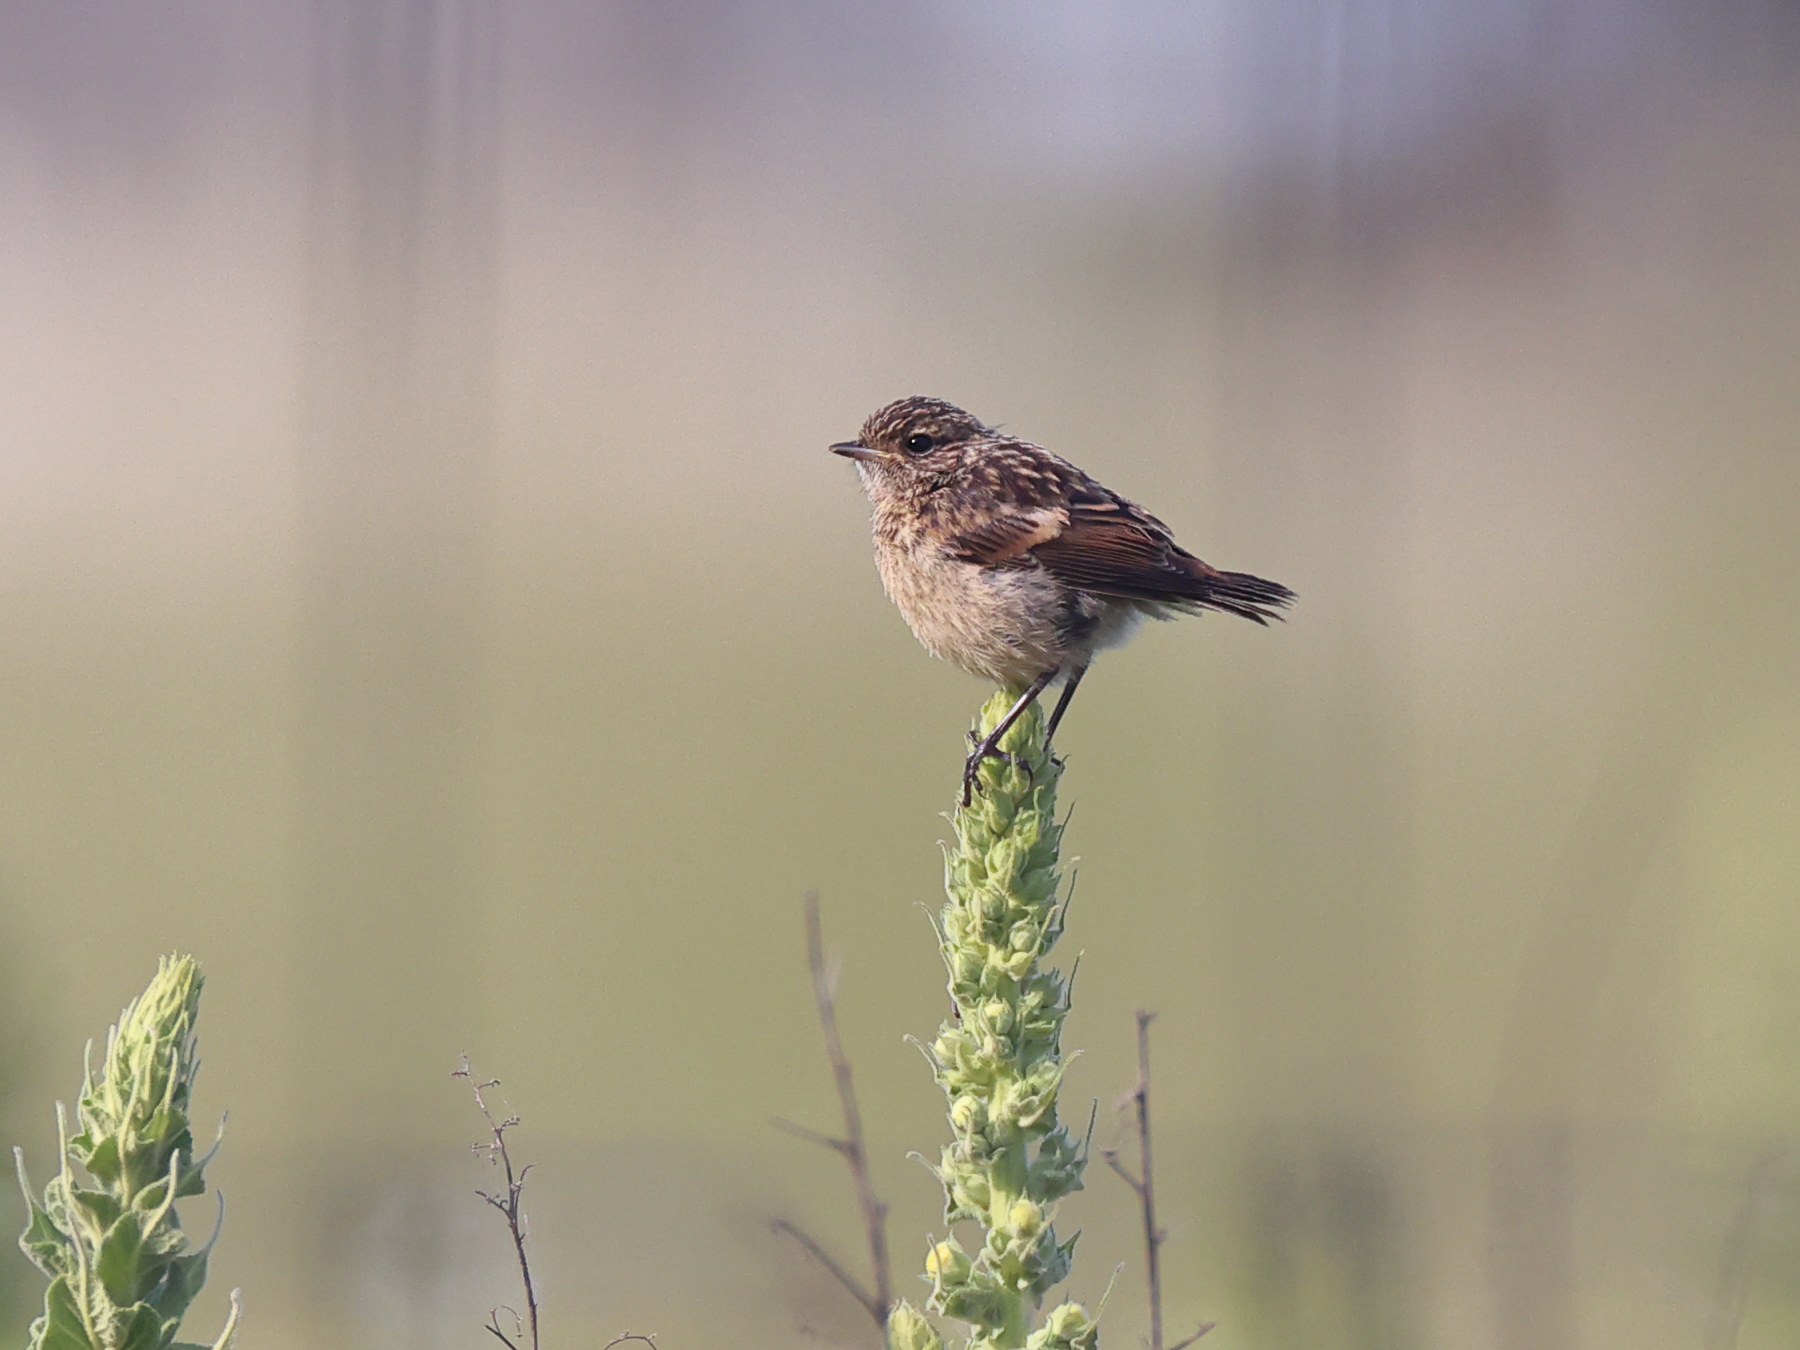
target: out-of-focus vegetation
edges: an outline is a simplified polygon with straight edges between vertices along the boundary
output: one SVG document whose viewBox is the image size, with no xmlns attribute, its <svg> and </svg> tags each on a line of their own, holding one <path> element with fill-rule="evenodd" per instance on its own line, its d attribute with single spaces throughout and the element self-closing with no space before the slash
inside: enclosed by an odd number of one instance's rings
<svg viewBox="0 0 1800 1350">
<path fill-rule="evenodd" d="M 212 1154 L 196 1155 L 188 1105 L 198 1068 L 196 1028 L 202 977 L 191 957 L 164 958 L 146 990 L 130 1002 L 107 1035 L 102 1062 L 96 1072 L 89 1047 L 82 1090 L 72 1117 L 60 1101 L 55 1112 L 60 1151 L 40 1199 L 30 1180 L 23 1151 L 15 1149 L 18 1176 L 29 1219 L 18 1244 L 49 1282 L 41 1315 L 30 1324 L 29 1350 L 164 1350 L 172 1345 L 187 1309 L 203 1286 L 214 1239 L 196 1246 L 182 1228 L 177 1201 L 205 1193 L 204 1169 Z M 231 1313 L 211 1350 L 229 1350 L 238 1320 L 238 1299 L 233 1293 Z M 171 1350 L 199 1350 L 191 1342 Z"/>
<path fill-rule="evenodd" d="M 841 1250 L 858 1240 L 843 1182 L 762 1122 L 830 1117 L 792 905 L 818 885 L 845 958 L 842 1022 L 895 1235 L 937 1223 L 937 1185 L 903 1157 L 943 1129 L 910 1048 L 942 1018 L 941 977 L 918 904 L 937 905 L 944 777 L 978 687 L 923 655 L 877 587 L 853 475 L 823 449 L 899 394 L 936 393 L 1046 443 L 1158 513 L 1204 558 L 1291 584 L 1302 602 L 1277 631 L 1199 620 L 1158 627 L 1097 665 L 1059 738 L 1081 874 L 1066 940 L 1086 950 L 1065 1101 L 1111 1100 L 1132 1078 L 1132 1008 L 1158 1008 L 1158 1187 L 1170 1326 L 1217 1319 L 1213 1347 L 1516 1347 L 1791 1347 L 1800 1328 L 1800 1211 L 1790 1148 L 1800 1116 L 1800 444 L 1800 35 L 1779 5 L 1681 3 L 938 5 L 131 0 L 102 7 L 26 0 L 0 10 L 0 1107 L 30 1157 L 55 1151 L 44 1116 L 84 1036 L 157 950 L 195 950 L 209 969 L 208 1081 L 232 1103 L 233 1145 L 208 1176 L 232 1198 L 232 1232 L 192 1318 L 219 1326 L 232 1285 L 252 1285 L 259 1346 L 480 1344 L 495 1263 L 445 1066 L 464 1048 L 534 1101 L 534 1272 L 559 1336 L 655 1330 L 663 1347 L 852 1342 L 863 1314 L 763 1222 L 781 1211 Z M 1143 1308 L 1132 1197 L 1098 1184 L 1064 1207 L 1085 1235 L 1071 1298 L 1097 1302 L 1111 1259 L 1131 1260 L 1106 1317 Z"/>
</svg>

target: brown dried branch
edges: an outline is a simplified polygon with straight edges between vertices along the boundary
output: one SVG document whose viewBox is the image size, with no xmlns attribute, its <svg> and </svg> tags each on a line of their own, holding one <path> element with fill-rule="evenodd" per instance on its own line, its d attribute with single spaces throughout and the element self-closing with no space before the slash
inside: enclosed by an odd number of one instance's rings
<svg viewBox="0 0 1800 1350">
<path fill-rule="evenodd" d="M 517 1343 L 510 1337 L 500 1330 L 498 1322 L 498 1312 L 503 1309 L 513 1316 L 515 1321 L 515 1335 L 522 1331 L 522 1324 L 515 1310 L 505 1304 L 490 1310 L 489 1320 L 483 1327 L 512 1350 L 518 1350 Z"/>
<path fill-rule="evenodd" d="M 804 1230 L 784 1218 L 771 1221 L 771 1229 L 792 1238 L 846 1288 L 849 1292 L 880 1325 L 885 1326 L 886 1309 L 876 1297 L 865 1290 L 857 1279 Z"/>
<path fill-rule="evenodd" d="M 1142 1183 L 1119 1162 L 1117 1151 L 1112 1149 L 1103 1150 L 1102 1157 L 1109 1167 L 1137 1193 L 1142 1197 L 1144 1188 Z"/>
<path fill-rule="evenodd" d="M 1109 1167 L 1129 1185 L 1140 1201 L 1147 1256 L 1147 1275 L 1151 1327 L 1150 1350 L 1164 1350 L 1163 1337 L 1160 1249 L 1168 1234 L 1156 1224 L 1152 1141 L 1149 1110 L 1150 1070 L 1148 1027 L 1156 1014 L 1139 1009 L 1136 1014 L 1138 1061 L 1138 1078 L 1133 1088 L 1121 1100 L 1120 1105 L 1135 1105 L 1139 1141 L 1140 1171 L 1135 1177 L 1119 1160 L 1117 1150 L 1105 1150 L 1102 1155 Z M 1212 1329 L 1213 1323 L 1204 1323 L 1194 1333 L 1166 1350 L 1183 1350 Z"/>
<path fill-rule="evenodd" d="M 1195 1332 L 1168 1348 L 1168 1350 L 1183 1350 L 1196 1342 L 1216 1326 L 1213 1322 L 1200 1323 Z"/>
<path fill-rule="evenodd" d="M 840 1154 L 848 1165 L 862 1214 L 868 1244 L 874 1288 L 867 1290 L 806 1233 L 784 1218 L 773 1221 L 772 1228 L 791 1237 L 825 1267 L 862 1305 L 884 1333 L 891 1301 L 885 1226 L 887 1206 L 877 1197 L 869 1169 L 860 1113 L 854 1090 L 850 1063 L 843 1049 L 835 1014 L 835 975 L 826 964 L 817 891 L 808 891 L 804 898 L 809 967 L 823 1036 L 844 1119 L 844 1137 L 833 1137 L 784 1120 L 773 1120 L 774 1127 Z"/>
<path fill-rule="evenodd" d="M 459 1067 L 451 1076 L 469 1080 L 478 1107 L 489 1128 L 491 1141 L 472 1144 L 471 1152 L 486 1155 L 491 1163 L 502 1168 L 507 1183 L 504 1196 L 477 1190 L 476 1194 L 504 1216 L 515 1249 L 526 1300 L 531 1350 L 539 1350 L 539 1323 L 537 1301 L 525 1245 L 528 1225 L 521 1214 L 521 1196 L 531 1165 L 515 1171 L 506 1142 L 506 1131 L 520 1122 L 516 1115 L 497 1121 L 485 1100 L 484 1091 L 499 1085 L 499 1079 L 475 1083 L 466 1054 Z M 501 1330 L 498 1323 L 499 1306 L 491 1310 L 486 1329 L 511 1350 L 521 1350 L 516 1341 Z M 505 1308 L 515 1318 L 515 1337 L 524 1329 L 516 1310 Z"/>
<path fill-rule="evenodd" d="M 848 1156 L 851 1149 L 849 1141 L 826 1135 L 780 1117 L 771 1117 L 769 1123 L 775 1128 L 803 1140 Z"/>
</svg>

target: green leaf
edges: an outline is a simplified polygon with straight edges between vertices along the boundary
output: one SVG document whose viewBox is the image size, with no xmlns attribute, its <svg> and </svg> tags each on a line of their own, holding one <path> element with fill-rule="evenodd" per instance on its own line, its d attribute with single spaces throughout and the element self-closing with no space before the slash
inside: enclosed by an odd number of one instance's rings
<svg viewBox="0 0 1800 1350">
<path fill-rule="evenodd" d="M 99 1350 L 89 1335 L 75 1295 L 67 1276 L 60 1275 L 52 1281 L 46 1294 L 45 1316 L 33 1324 L 33 1336 L 29 1350 Z"/>
<path fill-rule="evenodd" d="M 18 1241 L 21 1250 L 43 1274 L 53 1277 L 71 1272 L 75 1266 L 68 1237 L 56 1230 L 43 1210 L 34 1210 L 32 1220 Z"/>
<path fill-rule="evenodd" d="M 15 1157 L 21 1189 L 28 1207 L 28 1224 L 19 1239 L 20 1248 L 40 1271 L 51 1277 L 68 1272 L 73 1266 L 70 1255 L 70 1239 L 56 1225 L 49 1214 L 34 1198 L 24 1167 L 23 1151 L 15 1148 Z"/>
<path fill-rule="evenodd" d="M 163 1350 L 178 1323 L 166 1323 L 149 1304 L 138 1303 L 131 1308 L 128 1316 L 124 1318 L 115 1339 L 116 1350 Z"/>
<path fill-rule="evenodd" d="M 149 1298 L 163 1316 L 179 1319 L 203 1287 L 207 1273 L 207 1251 L 202 1251 L 171 1260 L 163 1273 L 161 1287 L 151 1292 Z"/>
<path fill-rule="evenodd" d="M 188 1245 L 187 1234 L 175 1224 L 166 1219 L 163 1223 L 146 1232 L 144 1242 L 146 1258 L 160 1262 L 186 1249 Z"/>
<path fill-rule="evenodd" d="M 202 1166 L 191 1161 L 180 1171 L 176 1193 L 178 1199 L 202 1194 L 206 1191 Z"/>
<path fill-rule="evenodd" d="M 132 1203 L 141 1211 L 153 1211 L 161 1207 L 167 1194 L 169 1181 L 166 1172 L 161 1178 L 146 1185 L 132 1197 Z"/>
<path fill-rule="evenodd" d="M 90 1135 L 85 1132 L 70 1141 L 71 1151 L 95 1179 L 107 1183 L 115 1183 L 120 1177 L 120 1156 L 118 1143 L 115 1137 L 108 1135 L 95 1146 Z"/>
<path fill-rule="evenodd" d="M 106 1192 L 75 1186 L 68 1189 L 68 1199 L 93 1221 L 98 1231 L 103 1232 L 114 1224 L 125 1208 L 116 1197 Z"/>
<path fill-rule="evenodd" d="M 187 1131 L 186 1113 L 178 1110 L 157 1110 L 140 1129 L 140 1138 L 146 1141 L 165 1141 Z"/>
<path fill-rule="evenodd" d="M 137 1214 L 128 1211 L 118 1219 L 107 1232 L 100 1245 L 96 1266 L 101 1282 L 114 1303 L 123 1307 L 136 1303 L 143 1280 L 143 1232 Z"/>
</svg>

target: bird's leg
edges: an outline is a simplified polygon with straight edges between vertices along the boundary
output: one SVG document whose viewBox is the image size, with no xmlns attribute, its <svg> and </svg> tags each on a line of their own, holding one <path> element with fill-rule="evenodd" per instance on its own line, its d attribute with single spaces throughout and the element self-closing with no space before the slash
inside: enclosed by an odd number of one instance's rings
<svg viewBox="0 0 1800 1350">
<path fill-rule="evenodd" d="M 1056 676 L 1057 668 L 1053 668 L 1038 676 L 990 733 L 978 743 L 966 762 L 961 805 L 966 808 L 971 804 L 978 769 L 981 762 L 988 757 L 1012 757 L 998 749 L 999 742 L 1007 731 Z"/>
<path fill-rule="evenodd" d="M 1045 736 L 1046 746 L 1052 742 L 1057 728 L 1074 694 L 1076 688 L 1086 673 L 1087 665 L 1083 664 L 1074 668 L 1068 675 L 1055 708 L 1049 720 Z"/>
</svg>

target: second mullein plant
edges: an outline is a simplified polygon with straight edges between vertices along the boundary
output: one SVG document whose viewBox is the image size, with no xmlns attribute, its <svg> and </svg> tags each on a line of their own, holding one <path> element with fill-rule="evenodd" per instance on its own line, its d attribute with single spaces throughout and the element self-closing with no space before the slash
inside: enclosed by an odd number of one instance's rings
<svg viewBox="0 0 1800 1350">
<path fill-rule="evenodd" d="M 946 1191 L 946 1222 L 972 1221 L 985 1231 L 973 1252 L 949 1234 L 927 1253 L 928 1309 L 969 1325 L 968 1350 L 1091 1350 L 1097 1343 L 1096 1318 L 1078 1303 L 1064 1302 L 1032 1326 L 1045 1294 L 1069 1274 L 1075 1238 L 1060 1240 L 1053 1222 L 1058 1200 L 1081 1186 L 1087 1151 L 1058 1120 L 1057 1098 L 1065 1068 L 1059 1040 L 1069 1001 L 1066 977 L 1041 964 L 1062 932 L 1064 905 L 1058 900 L 1060 834 L 1054 808 L 1060 767 L 1047 753 L 1042 716 L 1035 704 L 1003 735 L 1004 756 L 981 763 L 978 793 L 954 817 L 957 840 L 947 852 L 947 893 L 938 929 L 954 1010 L 926 1052 L 947 1098 L 954 1137 L 934 1169 Z M 942 1336 L 914 1306 L 902 1300 L 889 1316 L 888 1335 L 891 1350 L 943 1350 Z M 1017 693 L 1002 690 L 983 708 L 977 735 L 986 736 L 1010 710 Z"/>
<path fill-rule="evenodd" d="M 195 961 L 179 955 L 163 960 L 154 979 L 111 1029 L 98 1075 L 89 1067 L 76 1111 L 77 1133 L 58 1103 L 59 1163 L 39 1202 L 25 1176 L 23 1153 L 14 1150 L 30 1218 L 19 1245 L 49 1279 L 44 1312 L 30 1328 L 28 1350 L 205 1350 L 199 1345 L 174 1343 L 183 1316 L 204 1282 L 211 1243 L 192 1250 L 176 1213 L 176 1201 L 205 1191 L 204 1169 L 211 1155 L 195 1156 L 188 1105 L 198 1065 L 194 1028 L 203 980 Z M 210 1350 L 230 1350 L 238 1318 L 238 1295 L 233 1291 L 229 1319 Z"/>
</svg>

